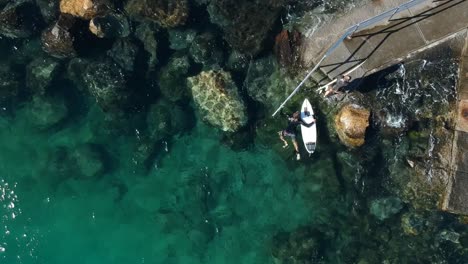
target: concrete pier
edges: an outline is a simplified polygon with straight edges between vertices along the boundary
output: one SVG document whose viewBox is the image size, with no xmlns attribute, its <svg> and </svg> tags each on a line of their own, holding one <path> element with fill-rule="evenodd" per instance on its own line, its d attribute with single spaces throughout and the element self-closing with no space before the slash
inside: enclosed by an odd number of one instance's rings
<svg viewBox="0 0 468 264">
<path fill-rule="evenodd" d="M 467 30 L 464 49 L 461 57 L 459 74 L 458 93 L 456 123 L 452 151 L 451 174 L 442 206 L 442 209 L 454 213 L 468 215 L 468 30 Z"/>
<path fill-rule="evenodd" d="M 353 33 L 350 39 L 345 39 L 322 63 L 320 68 L 331 80 L 363 61 L 366 61 L 360 68 L 352 74 L 354 78 L 360 78 L 402 61 L 410 56 L 433 46 L 464 31 L 468 26 L 468 0 L 448 0 L 446 1 L 426 1 L 392 16 L 390 20 L 385 19 L 371 27 Z M 320 28 L 304 43 L 302 56 L 306 65 L 313 65 L 318 62 L 327 50 L 345 31 L 349 27 L 366 19 L 407 2 L 407 0 L 391 0 L 387 1 L 372 2 L 367 5 L 355 9 L 345 16 L 337 19 L 331 23 Z"/>
</svg>

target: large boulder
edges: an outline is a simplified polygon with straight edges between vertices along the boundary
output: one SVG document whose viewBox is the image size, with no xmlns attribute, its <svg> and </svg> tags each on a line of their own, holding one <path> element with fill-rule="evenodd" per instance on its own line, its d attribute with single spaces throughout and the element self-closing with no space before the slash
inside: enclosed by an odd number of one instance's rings
<svg viewBox="0 0 468 264">
<path fill-rule="evenodd" d="M 82 77 L 87 88 L 94 97 L 101 108 L 105 111 L 112 111 L 122 109 L 127 107 L 130 99 L 130 94 L 126 86 L 127 77 L 123 70 L 115 63 L 105 60 L 107 61 L 100 61 L 89 64 L 85 70 Z"/>
<path fill-rule="evenodd" d="M 42 37 L 43 49 L 49 54 L 57 58 L 68 58 L 75 57 L 77 53 L 74 46 L 74 37 L 72 31 L 72 29 L 75 24 L 75 20 L 73 17 L 66 15 L 61 15 L 58 20 L 55 24 L 51 26 L 42 33 Z"/>
<path fill-rule="evenodd" d="M 40 16 L 40 12 L 35 4 L 30 0 L 15 0 L 17 1 L 12 1 L 3 8 L 0 13 L 0 34 L 10 38 L 27 38 L 34 34 L 36 30 L 41 28 L 43 23 Z"/>
<path fill-rule="evenodd" d="M 190 66 L 190 62 L 187 56 L 179 55 L 175 55 L 177 56 L 172 56 L 168 64 L 162 68 L 158 75 L 158 84 L 161 92 L 165 97 L 171 101 L 178 101 L 186 98 L 189 94 L 186 81 L 187 76 Z"/>
<path fill-rule="evenodd" d="M 258 54 L 261 50 L 270 30 L 277 19 L 283 4 L 286 1 L 280 0 L 271 1 L 233 0 L 218 0 L 209 2 L 208 9 L 211 21 L 219 26 L 223 30 L 226 41 L 235 49 L 242 53 L 253 55 Z"/>
<path fill-rule="evenodd" d="M 224 71 L 202 71 L 199 75 L 188 78 L 188 82 L 191 89 L 194 101 L 201 113 L 203 119 L 212 125 L 217 127 L 226 132 L 235 132 L 246 124 L 248 119 L 246 106 L 240 96 L 238 90 L 229 73 Z"/>
<path fill-rule="evenodd" d="M 68 114 L 68 108 L 66 104 L 64 99 L 61 97 L 34 96 L 31 102 L 25 105 L 25 110 L 27 114 L 28 120 L 28 124 L 32 125 L 34 128 L 42 130 L 43 129 L 47 129 L 57 124 L 66 118 Z"/>
<path fill-rule="evenodd" d="M 60 9 L 61 13 L 69 14 L 83 19 L 88 20 L 93 18 L 104 13 L 109 10 L 112 6 L 112 2 L 108 0 L 60 0 Z"/>
<path fill-rule="evenodd" d="M 95 17 L 90 20 L 89 27 L 90 31 L 98 37 L 101 38 L 119 38 L 126 37 L 130 34 L 131 30 L 130 24 L 128 20 L 124 15 L 115 13 L 109 13 L 102 16 Z"/>
<path fill-rule="evenodd" d="M 365 136 L 366 130 L 369 125 L 369 121 L 370 111 L 366 109 L 355 104 L 348 104 L 341 108 L 335 118 L 335 123 L 336 131 L 342 143 L 349 147 L 357 147 L 363 145 L 365 141 Z"/>
<path fill-rule="evenodd" d="M 188 16 L 189 9 L 188 0 L 130 0 L 127 4 L 125 8 L 126 10 L 131 16 L 145 18 L 153 21 L 157 23 L 163 27 L 168 28 L 182 25 L 185 23 Z"/>
<path fill-rule="evenodd" d="M 35 93 L 41 94 L 41 95 L 45 94 L 47 88 L 56 76 L 58 72 L 60 66 L 59 62 L 54 59 L 47 57 L 42 58 L 38 58 L 32 61 L 27 67 L 26 81 L 29 88 Z"/>
</svg>

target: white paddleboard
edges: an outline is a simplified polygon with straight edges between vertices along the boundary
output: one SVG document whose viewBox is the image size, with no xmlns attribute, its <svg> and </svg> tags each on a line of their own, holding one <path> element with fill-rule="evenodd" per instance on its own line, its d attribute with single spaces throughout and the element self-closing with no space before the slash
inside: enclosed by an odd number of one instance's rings
<svg viewBox="0 0 468 264">
<path fill-rule="evenodd" d="M 317 135 L 316 122 L 314 122 L 314 113 L 311 105 L 308 99 L 306 98 L 303 103 L 301 109 L 301 119 L 306 124 L 301 124 L 301 132 L 303 141 L 307 152 L 311 154 L 315 152 L 317 141 Z"/>
</svg>

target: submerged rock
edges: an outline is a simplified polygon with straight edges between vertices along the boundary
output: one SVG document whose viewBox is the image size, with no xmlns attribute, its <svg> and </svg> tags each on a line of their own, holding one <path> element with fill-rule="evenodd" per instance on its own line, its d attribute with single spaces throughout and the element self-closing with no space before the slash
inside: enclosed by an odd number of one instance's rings
<svg viewBox="0 0 468 264">
<path fill-rule="evenodd" d="M 46 129 L 51 127 L 57 124 L 66 118 L 68 114 L 68 108 L 65 101 L 62 97 L 36 96 L 34 96 L 31 102 L 26 105 L 25 109 L 28 115 L 29 123 L 38 129 Z"/>
<path fill-rule="evenodd" d="M 44 50 L 49 54 L 55 57 L 60 58 L 68 58 L 75 57 L 77 53 L 74 46 L 74 37 L 72 33 L 72 28 L 75 24 L 75 20 L 73 17 L 66 15 L 61 15 L 56 23 L 44 31 L 41 38 L 42 40 Z"/>
<path fill-rule="evenodd" d="M 47 88 L 56 76 L 58 72 L 60 63 L 55 60 L 46 56 L 45 58 L 38 58 L 32 61 L 27 67 L 26 81 L 29 88 L 35 92 L 42 95 L 45 94 Z"/>
<path fill-rule="evenodd" d="M 246 107 L 239 94 L 236 86 L 229 73 L 222 71 L 205 71 L 196 76 L 188 78 L 188 83 L 191 88 L 194 101 L 201 113 L 203 119 L 212 125 L 217 127 L 226 132 L 234 132 L 246 124 L 248 119 L 246 111 Z"/>
<path fill-rule="evenodd" d="M 158 76 L 158 82 L 161 93 L 168 99 L 171 101 L 178 101 L 183 99 L 189 94 L 186 80 L 189 68 L 190 68 L 190 62 L 187 56 L 182 56 L 174 55 L 170 60 L 168 64 L 162 68 Z"/>
<path fill-rule="evenodd" d="M 323 234 L 314 229 L 306 227 L 301 227 L 290 233 L 283 232 L 275 235 L 273 239 L 273 243 L 272 254 L 275 260 L 275 263 L 282 264 L 292 263 L 296 264 L 303 263 L 303 264 L 322 263 L 319 261 L 323 260 Z"/>
<path fill-rule="evenodd" d="M 110 13 L 103 16 L 94 17 L 94 18 L 90 20 L 89 24 L 89 28 L 91 32 L 100 38 L 118 38 L 127 37 L 131 32 L 130 24 L 128 20 L 124 15 L 114 13 Z"/>
<path fill-rule="evenodd" d="M 154 71 L 154 68 L 158 62 L 157 52 L 158 46 L 158 42 L 156 36 L 157 29 L 151 24 L 149 23 L 142 23 L 135 29 L 135 34 L 136 38 L 140 40 L 142 43 L 145 51 L 149 54 L 148 59 L 148 72 Z"/>
<path fill-rule="evenodd" d="M 169 138 L 185 130 L 190 124 L 188 116 L 183 110 L 180 106 L 170 103 L 166 101 L 160 101 L 155 104 L 151 106 L 150 110 L 147 116 L 147 125 L 150 138 L 153 142 Z"/>
<path fill-rule="evenodd" d="M 40 16 L 39 11 L 31 0 L 16 0 L 8 3 L 3 9 L 0 13 L 0 34 L 10 38 L 27 38 L 34 34 L 36 30 L 42 26 L 42 22 Z"/>
<path fill-rule="evenodd" d="M 98 62 L 95 62 L 88 65 L 83 74 L 83 80 L 90 93 L 94 96 L 99 106 L 105 111 L 109 111 L 126 108 L 129 101 L 130 94 L 126 86 L 126 75 L 120 67 L 114 63 L 107 61 L 102 61 Z"/>
<path fill-rule="evenodd" d="M 190 46 L 194 40 L 197 35 L 196 31 L 192 29 L 170 29 L 168 30 L 169 36 L 170 48 L 174 50 L 182 50 L 190 47 Z"/>
<path fill-rule="evenodd" d="M 125 8 L 128 13 L 132 16 L 144 18 L 151 20 L 158 23 L 163 27 L 168 28 L 183 25 L 188 17 L 189 7 L 187 0 L 130 0 L 127 4 Z"/>
<path fill-rule="evenodd" d="M 108 10 L 112 8 L 112 2 L 108 0 L 60 0 L 60 12 L 63 13 L 68 14 L 87 20 L 91 19 L 97 16 L 102 14 Z"/>
<path fill-rule="evenodd" d="M 138 46 L 129 39 L 118 39 L 113 45 L 111 50 L 107 51 L 108 56 L 123 69 L 129 72 L 131 72 L 134 70 L 138 52 Z"/>
<path fill-rule="evenodd" d="M 92 144 L 82 144 L 73 148 L 70 153 L 69 157 L 71 164 L 79 174 L 81 176 L 88 178 L 92 178 L 101 175 L 106 169 L 105 162 L 105 152 L 99 146 Z"/>
<path fill-rule="evenodd" d="M 403 205 L 400 199 L 395 197 L 389 197 L 387 198 L 383 198 L 372 201 L 370 208 L 370 210 L 371 214 L 375 216 L 376 218 L 380 220 L 384 220 L 398 213 L 403 207 Z"/>
<path fill-rule="evenodd" d="M 336 131 L 342 143 L 349 147 L 356 147 L 360 146 L 364 144 L 366 130 L 369 125 L 369 121 L 370 111 L 357 105 L 353 104 L 348 104 L 342 108 L 338 113 L 335 118 L 335 123 Z"/>
<path fill-rule="evenodd" d="M 252 55 L 258 54 L 263 48 L 263 44 L 266 39 L 268 34 L 277 18 L 284 2 L 283 0 L 268 1 L 234 0 L 219 0 L 215 1 L 211 1 L 207 8 L 212 22 L 220 27 L 224 32 L 224 38 L 233 48 L 242 53 Z"/>
<path fill-rule="evenodd" d="M 55 1 L 47 0 L 36 0 L 36 3 L 39 8 L 43 18 L 47 24 L 49 24 L 56 20 L 59 16 L 60 12 L 59 11 L 59 2 L 54 0 Z"/>
<path fill-rule="evenodd" d="M 0 65 L 0 102 L 7 100 L 13 99 L 14 98 L 18 95 L 20 86 L 20 76 L 7 65 Z"/>
<path fill-rule="evenodd" d="M 219 44 L 214 35 L 210 31 L 202 34 L 195 37 L 190 47 L 189 51 L 191 56 L 195 62 L 203 65 L 205 69 L 221 68 L 223 64 L 223 51 L 219 48 Z"/>
</svg>

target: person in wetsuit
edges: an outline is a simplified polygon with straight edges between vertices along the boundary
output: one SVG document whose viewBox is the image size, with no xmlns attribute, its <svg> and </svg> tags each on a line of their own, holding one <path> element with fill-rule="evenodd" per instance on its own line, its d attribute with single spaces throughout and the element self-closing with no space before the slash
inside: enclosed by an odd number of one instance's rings
<svg viewBox="0 0 468 264">
<path fill-rule="evenodd" d="M 290 137 L 295 149 L 296 157 L 297 160 L 301 160 L 300 159 L 299 147 L 296 138 L 297 130 L 297 126 L 303 123 L 301 119 L 300 118 L 300 112 L 298 111 L 294 113 L 293 113 L 292 117 L 288 117 L 288 126 L 283 130 L 278 132 L 280 138 L 284 143 L 283 148 L 284 148 L 288 147 L 288 143 L 285 139 L 284 136 Z"/>
</svg>

